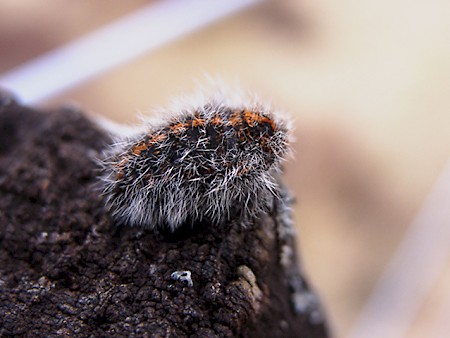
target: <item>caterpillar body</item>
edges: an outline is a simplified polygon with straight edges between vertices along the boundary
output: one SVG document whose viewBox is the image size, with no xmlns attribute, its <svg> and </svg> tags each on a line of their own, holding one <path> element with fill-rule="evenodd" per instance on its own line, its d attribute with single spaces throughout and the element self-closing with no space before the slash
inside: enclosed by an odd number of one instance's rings
<svg viewBox="0 0 450 338">
<path fill-rule="evenodd" d="M 281 164 L 289 149 L 289 129 L 285 121 L 260 104 L 241 105 L 231 104 L 224 99 L 214 98 L 193 106 L 170 112 L 169 117 L 159 123 L 146 125 L 145 131 L 118 141 L 101 161 L 104 173 L 102 179 L 106 205 L 115 220 L 119 223 L 153 229 L 168 229 L 172 232 L 184 224 L 205 221 L 219 225 L 232 219 L 236 219 L 244 223 L 270 207 L 279 194 L 277 179 Z"/>
</svg>

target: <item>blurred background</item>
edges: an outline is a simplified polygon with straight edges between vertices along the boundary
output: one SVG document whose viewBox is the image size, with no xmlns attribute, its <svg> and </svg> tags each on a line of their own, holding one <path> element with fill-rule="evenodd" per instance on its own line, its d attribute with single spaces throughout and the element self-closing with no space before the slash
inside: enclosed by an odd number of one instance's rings
<svg viewBox="0 0 450 338">
<path fill-rule="evenodd" d="M 137 123 L 139 114 L 151 114 L 152 107 L 167 105 L 172 97 L 190 92 L 209 74 L 259 93 L 292 116 L 295 123 L 295 157 L 287 163 L 287 183 L 298 199 L 295 212 L 302 266 L 322 298 L 335 337 L 446 337 L 450 331 L 450 166 L 446 165 L 450 156 L 450 2 L 443 0 L 340 0 L 205 1 L 199 0 L 63 1 L 1 0 L 0 5 L 0 86 L 11 90 L 28 105 L 54 108 L 66 104 L 76 104 L 92 115 L 101 115 L 122 123 Z M 57 79 L 57 90 L 46 84 L 47 79 Z M 76 55 L 75 50 L 83 56 L 71 58 L 63 55 Z M 108 59 L 121 59 L 109 65 Z"/>
</svg>

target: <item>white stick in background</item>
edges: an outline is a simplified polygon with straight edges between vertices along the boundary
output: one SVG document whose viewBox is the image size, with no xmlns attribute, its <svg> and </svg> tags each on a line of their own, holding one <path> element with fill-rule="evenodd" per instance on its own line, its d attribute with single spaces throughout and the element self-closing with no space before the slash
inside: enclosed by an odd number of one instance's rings
<svg viewBox="0 0 450 338">
<path fill-rule="evenodd" d="M 348 337 L 353 338 L 398 338 L 405 337 L 421 307 L 444 268 L 450 257 L 450 160 L 418 214 L 412 223 L 409 230 L 375 288 Z"/>
<path fill-rule="evenodd" d="M 434 323 L 430 337 L 437 338 L 447 338 L 449 334 L 450 330 L 450 289 L 447 290 L 447 295 L 441 307 L 440 305 L 438 318 L 435 319 Z"/>
<path fill-rule="evenodd" d="M 260 0 L 166 0 L 153 3 L 62 47 L 43 55 L 4 74 L 0 78 L 0 86 L 14 93 L 25 103 L 37 103 L 53 96 L 129 61 L 143 55 L 151 50 L 205 26 L 224 17 L 261 1 Z"/>
</svg>

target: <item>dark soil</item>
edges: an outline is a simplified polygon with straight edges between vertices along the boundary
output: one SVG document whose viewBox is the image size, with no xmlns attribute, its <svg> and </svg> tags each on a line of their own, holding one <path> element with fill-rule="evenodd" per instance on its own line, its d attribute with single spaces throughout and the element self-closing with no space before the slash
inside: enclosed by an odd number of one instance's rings
<svg viewBox="0 0 450 338">
<path fill-rule="evenodd" d="M 169 337 L 232 337 L 326 337 L 325 326 L 318 307 L 312 302 L 303 302 L 313 297 L 297 267 L 294 246 L 286 236 L 280 236 L 280 229 L 284 226 L 276 208 L 246 228 L 232 222 L 226 228 L 207 224 L 196 224 L 193 229 L 182 229 L 176 234 L 160 234 L 135 228 L 117 227 L 104 209 L 101 194 L 97 187 L 99 170 L 94 160 L 110 142 L 110 137 L 81 112 L 71 109 L 42 112 L 22 106 L 7 96 L 0 96 L 0 336 L 41 337 L 67 336 L 74 337 L 134 336 Z M 291 269 L 280 263 L 284 244 L 293 250 Z M 192 282 L 174 277 L 175 271 L 190 271 Z"/>
</svg>

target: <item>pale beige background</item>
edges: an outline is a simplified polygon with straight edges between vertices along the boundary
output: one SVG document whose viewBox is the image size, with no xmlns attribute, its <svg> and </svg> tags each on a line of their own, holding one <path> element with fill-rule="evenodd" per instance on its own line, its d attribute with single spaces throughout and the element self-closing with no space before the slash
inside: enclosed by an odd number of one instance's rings
<svg viewBox="0 0 450 338">
<path fill-rule="evenodd" d="M 53 107 L 69 102 L 78 104 L 91 113 L 104 115 L 121 122 L 134 123 L 138 112 L 151 113 L 151 106 L 165 106 L 172 96 L 191 91 L 194 87 L 194 79 L 203 79 L 203 73 L 221 76 L 226 81 L 234 82 L 238 79 L 244 87 L 253 89 L 272 100 L 276 105 L 294 116 L 296 132 L 295 158 L 287 164 L 287 182 L 298 198 L 295 214 L 304 268 L 322 297 L 337 338 L 349 332 L 372 289 L 444 166 L 450 154 L 450 2 L 442 0 L 418 1 L 394 0 L 349 0 L 345 1 L 317 0 L 293 1 L 270 1 L 221 21 L 56 97 L 44 104 Z M 0 72 L 8 70 L 137 9 L 150 1 L 21 1 L 5 0 L 0 3 Z M 446 268 L 408 332 L 409 337 L 426 337 L 433 331 L 444 297 L 449 294 L 450 264 Z"/>
</svg>

